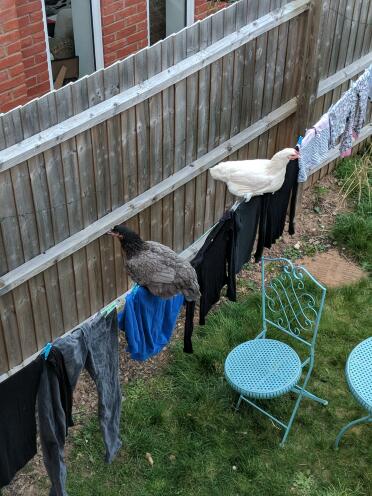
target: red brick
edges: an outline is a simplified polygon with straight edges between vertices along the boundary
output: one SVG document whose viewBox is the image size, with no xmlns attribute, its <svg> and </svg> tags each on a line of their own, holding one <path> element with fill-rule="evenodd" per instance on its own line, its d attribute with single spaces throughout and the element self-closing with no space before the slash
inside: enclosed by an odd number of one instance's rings
<svg viewBox="0 0 372 496">
<path fill-rule="evenodd" d="M 123 0 L 119 0 L 111 2 L 107 0 L 106 0 L 102 6 L 101 8 L 102 10 L 102 16 L 104 16 L 118 12 L 118 10 L 122 10 L 125 6 Z"/>
<path fill-rule="evenodd" d="M 114 23 L 109 25 L 104 28 L 104 33 L 107 34 L 115 33 L 116 32 L 123 28 L 123 21 L 118 21 Z"/>
<path fill-rule="evenodd" d="M 24 72 L 24 67 L 23 63 L 22 63 L 15 65 L 8 69 L 9 75 L 12 77 L 16 76 Z"/>
<path fill-rule="evenodd" d="M 9 78 L 10 80 L 10 76 L 9 71 L 5 70 L 1 70 L 3 71 L 0 71 L 0 83 L 8 80 Z"/>
<path fill-rule="evenodd" d="M 31 45 L 33 44 L 33 40 L 32 36 L 27 36 L 29 37 L 22 38 L 22 47 L 32 46 Z"/>
<path fill-rule="evenodd" d="M 130 47 L 124 47 L 124 48 L 117 50 L 116 55 L 117 55 L 117 59 L 123 59 L 125 58 L 134 52 L 134 50 Z"/>
<path fill-rule="evenodd" d="M 36 54 L 41 52 L 45 52 L 45 43 L 43 42 L 37 42 L 39 43 L 35 44 L 22 48 L 22 55 L 24 59 L 27 59 L 28 57 L 32 57 Z"/>
<path fill-rule="evenodd" d="M 30 65 L 30 67 L 26 67 L 25 69 L 25 73 L 26 79 L 31 76 L 36 75 L 45 70 L 47 66 L 46 67 L 46 63 L 41 63 L 43 64 L 34 65 Z"/>
<path fill-rule="evenodd" d="M 36 64 L 43 63 L 47 63 L 47 55 L 45 51 L 44 53 L 40 53 L 34 56 L 34 63 Z"/>
<path fill-rule="evenodd" d="M 14 7 L 14 5 L 12 8 L 6 9 L 1 9 L 1 24 L 5 23 L 7 21 L 17 18 L 17 13 Z"/>
<path fill-rule="evenodd" d="M 136 29 L 138 31 L 136 32 L 141 31 L 145 30 L 147 34 L 147 20 L 144 21 L 140 22 L 136 25 Z"/>
<path fill-rule="evenodd" d="M 25 36 L 30 35 L 34 38 L 45 38 L 44 27 L 43 29 L 43 25 L 40 21 L 40 23 L 28 24 L 21 27 L 20 32 L 22 37 Z"/>
<path fill-rule="evenodd" d="M 38 84 L 39 83 L 48 82 L 49 80 L 49 74 L 46 65 L 44 72 L 40 72 L 37 77 Z"/>
<path fill-rule="evenodd" d="M 19 53 L 12 55 L 0 60 L 0 69 L 7 68 L 9 68 L 21 62 L 22 62 L 22 57 L 20 53 Z"/>
<path fill-rule="evenodd" d="M 43 0 L 26 1 L 22 0 L 17 7 L 17 12 L 19 17 L 21 17 L 26 14 L 31 14 L 41 9 L 41 1 Z"/>
<path fill-rule="evenodd" d="M 123 11 L 123 16 L 126 20 L 129 17 L 138 13 L 137 7 L 136 5 L 132 5 L 130 6 L 125 8 L 124 13 Z"/>
<path fill-rule="evenodd" d="M 137 32 L 127 38 L 127 43 L 130 44 L 141 40 L 145 38 L 147 38 L 147 30 L 142 30 L 144 31 Z"/>
<path fill-rule="evenodd" d="M 10 43 L 7 47 L 3 47 L 6 48 L 7 55 L 11 55 L 15 53 L 19 53 L 21 49 L 20 43 L 19 40 L 15 42 L 11 44 Z"/>
<path fill-rule="evenodd" d="M 105 35 L 103 35 L 103 38 L 104 46 L 109 45 L 107 44 L 114 42 L 116 38 L 116 34 L 114 32 L 113 34 Z"/>
<path fill-rule="evenodd" d="M 9 8 L 14 8 L 14 0 L 1 0 L 1 10 L 5 10 Z"/>
<path fill-rule="evenodd" d="M 30 22 L 32 23 L 39 22 L 43 23 L 42 11 L 41 7 L 40 9 L 29 15 Z"/>
<path fill-rule="evenodd" d="M 9 44 L 12 42 L 19 40 L 19 37 L 20 35 L 18 30 L 13 30 L 15 31 L 8 32 L 4 34 L 0 35 L 0 45 Z"/>
<path fill-rule="evenodd" d="M 6 33 L 14 30 L 18 30 L 19 24 L 19 20 L 16 18 L 8 21 L 3 24 L 3 31 Z"/>
<path fill-rule="evenodd" d="M 24 84 L 24 75 L 22 74 L 18 76 L 6 81 L 3 81 L 0 85 L 0 94 L 8 90 L 16 87 L 22 84 Z"/>
<path fill-rule="evenodd" d="M 145 21 L 147 22 L 147 18 L 146 13 L 141 13 L 143 12 L 130 16 L 125 19 L 125 22 L 127 26 L 134 24 L 137 24 L 138 22 Z"/>
<path fill-rule="evenodd" d="M 116 33 L 115 34 L 115 39 L 119 41 L 119 40 L 123 40 L 122 41 L 129 36 L 135 33 L 136 33 L 136 26 L 134 25 L 129 27 L 128 27 L 119 31 Z"/>
<path fill-rule="evenodd" d="M 49 92 L 50 90 L 50 86 L 49 82 L 46 82 L 39 85 L 32 87 L 28 92 L 28 96 L 31 97 L 41 96 L 42 95 Z"/>
<path fill-rule="evenodd" d="M 27 96 L 27 89 L 25 84 L 23 84 L 18 87 L 19 88 L 14 88 L 11 92 L 13 98 L 18 98 L 23 96 Z"/>
</svg>

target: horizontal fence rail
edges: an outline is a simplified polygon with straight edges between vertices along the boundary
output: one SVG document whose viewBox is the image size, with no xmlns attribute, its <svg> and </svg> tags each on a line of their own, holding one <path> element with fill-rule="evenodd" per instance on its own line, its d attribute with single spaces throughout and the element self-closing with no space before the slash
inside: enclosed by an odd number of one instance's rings
<svg viewBox="0 0 372 496">
<path fill-rule="evenodd" d="M 291 115 L 296 112 L 297 104 L 296 99 L 294 98 L 247 129 L 228 140 L 200 158 L 137 197 L 133 200 L 93 223 L 90 226 L 22 265 L 0 278 L 0 297 L 16 287 L 60 261 L 71 255 L 104 234 L 115 225 L 125 222 L 197 176 L 259 136 Z"/>
<path fill-rule="evenodd" d="M 172 85 L 182 80 L 218 60 L 270 30 L 275 28 L 299 15 L 308 9 L 310 0 L 295 0 L 253 22 L 206 48 L 178 63 L 166 70 L 122 93 L 109 99 L 54 126 L 0 152 L 0 173 L 20 163 L 101 123 L 140 103 Z"/>
</svg>

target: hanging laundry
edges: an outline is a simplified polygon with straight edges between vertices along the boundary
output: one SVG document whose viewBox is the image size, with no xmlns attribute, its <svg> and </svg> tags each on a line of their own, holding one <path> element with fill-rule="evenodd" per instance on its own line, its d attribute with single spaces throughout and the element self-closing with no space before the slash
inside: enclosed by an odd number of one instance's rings
<svg viewBox="0 0 372 496">
<path fill-rule="evenodd" d="M 314 169 L 326 159 L 329 150 L 330 138 L 329 116 L 327 112 L 314 126 L 307 131 L 303 139 L 300 147 L 299 164 L 299 169 L 298 182 L 305 182 L 313 169 Z"/>
<path fill-rule="evenodd" d="M 211 168 L 210 173 L 215 180 L 219 180 L 225 182 L 230 192 L 234 195 L 244 197 L 246 201 L 250 200 L 252 196 L 261 195 L 268 192 L 276 192 L 282 185 L 284 180 L 286 165 L 290 159 L 298 158 L 298 151 L 292 148 L 286 148 L 275 154 L 270 160 L 264 159 L 233 161 L 223 162 Z"/>
<path fill-rule="evenodd" d="M 145 360 L 161 351 L 166 346 L 170 339 L 173 332 L 180 309 L 184 301 L 182 293 L 171 298 L 165 299 L 153 295 L 146 288 L 139 286 L 135 286 L 126 298 L 124 310 L 118 316 L 119 328 L 125 331 L 129 351 L 133 360 Z"/>
<path fill-rule="evenodd" d="M 352 147 L 353 137 L 357 137 L 364 124 L 366 114 L 367 104 L 370 87 L 371 70 L 367 69 L 357 81 L 353 83 L 350 89 L 341 97 L 339 101 L 334 104 L 329 111 L 330 133 L 330 148 L 335 147 L 340 138 L 340 154 L 344 156 L 349 155 Z"/>
<path fill-rule="evenodd" d="M 219 300 L 222 288 L 227 284 L 227 297 L 232 301 L 236 301 L 235 262 L 235 250 L 234 237 L 235 233 L 234 216 L 234 212 L 228 211 L 223 216 L 218 223 L 209 234 L 204 244 L 191 263 L 196 271 L 201 294 L 200 303 L 199 324 L 204 325 L 206 316 L 211 307 Z M 188 353 L 192 353 L 192 344 L 191 340 L 193 329 L 193 322 L 195 307 L 195 302 L 186 302 L 186 315 L 184 341 L 184 351 Z"/>
<path fill-rule="evenodd" d="M 298 160 L 292 160 L 287 165 L 285 177 L 283 185 L 278 191 L 273 194 L 267 194 L 262 197 L 262 207 L 259 225 L 259 232 L 255 256 L 255 261 L 259 262 L 262 256 L 264 247 L 271 248 L 272 244 L 282 235 L 284 231 L 287 213 L 289 208 L 289 224 L 288 231 L 291 236 L 295 231 L 295 216 L 298 182 L 298 171 L 299 169 Z"/>
<path fill-rule="evenodd" d="M 18 372 L 0 384 L 0 488 L 10 483 L 16 472 L 26 465 L 27 462 L 32 459 L 36 452 L 37 447 L 36 442 L 36 427 L 35 408 L 36 398 L 43 365 L 42 360 L 39 356 L 38 358 Z"/>
<path fill-rule="evenodd" d="M 71 334 L 56 340 L 52 345 L 62 353 L 66 372 L 73 391 L 84 367 L 95 382 L 98 394 L 98 410 L 101 429 L 106 450 L 105 461 L 110 464 L 120 448 L 119 428 L 121 404 L 121 393 L 119 381 L 119 357 L 117 315 L 115 310 L 106 316 L 98 315 L 88 322 L 83 324 Z M 52 485 L 49 496 L 67 496 L 65 486 L 67 470 L 64 460 L 64 447 L 67 429 L 66 416 L 61 399 L 61 393 L 59 379 L 53 367 L 47 366 L 43 369 L 38 396 L 38 405 L 40 437 L 44 461 Z"/>
<path fill-rule="evenodd" d="M 242 269 L 243 265 L 250 260 L 253 247 L 256 237 L 257 231 L 262 205 L 262 196 L 257 196 L 252 198 L 249 202 L 244 202 L 239 205 L 235 211 L 234 215 L 235 219 L 235 273 L 237 274 Z"/>
</svg>

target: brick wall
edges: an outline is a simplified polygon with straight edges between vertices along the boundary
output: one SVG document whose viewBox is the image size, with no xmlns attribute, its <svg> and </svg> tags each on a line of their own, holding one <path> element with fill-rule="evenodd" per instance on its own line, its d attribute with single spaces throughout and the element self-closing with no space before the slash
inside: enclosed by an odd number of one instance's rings
<svg viewBox="0 0 372 496">
<path fill-rule="evenodd" d="M 195 0 L 195 13 L 194 17 L 195 21 L 203 19 L 208 16 L 229 5 L 229 1 L 217 0 Z"/>
<path fill-rule="evenodd" d="M 147 0 L 101 0 L 102 29 L 105 67 L 118 60 L 122 59 L 146 46 L 148 42 L 147 17 Z"/>
<path fill-rule="evenodd" d="M 41 0 L 1 0 L 0 31 L 0 112 L 4 112 L 45 93 L 50 90 L 47 61 L 44 29 L 42 15 Z"/>
</svg>

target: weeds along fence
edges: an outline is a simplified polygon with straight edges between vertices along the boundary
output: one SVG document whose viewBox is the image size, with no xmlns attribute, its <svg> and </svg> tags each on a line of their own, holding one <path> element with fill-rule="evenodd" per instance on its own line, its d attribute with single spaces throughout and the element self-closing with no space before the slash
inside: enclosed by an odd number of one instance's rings
<svg viewBox="0 0 372 496">
<path fill-rule="evenodd" d="M 189 257 L 197 247 L 199 239 L 233 200 L 223 184 L 213 182 L 206 170 L 222 159 L 240 159 L 272 156 L 277 150 L 295 143 L 298 135 L 339 97 L 350 81 L 372 62 L 372 4 L 367 0 L 323 2 L 319 0 L 270 1 L 242 0 L 200 22 L 108 68 L 33 101 L 0 117 L 0 380 L 24 365 L 47 342 L 68 331 L 123 293 L 128 286 L 119 245 L 103 234 L 115 224 L 125 222 L 144 238 L 160 241 Z M 360 142 L 370 136 L 372 127 L 368 123 L 360 134 Z M 338 155 L 331 153 L 322 170 Z"/>
</svg>

